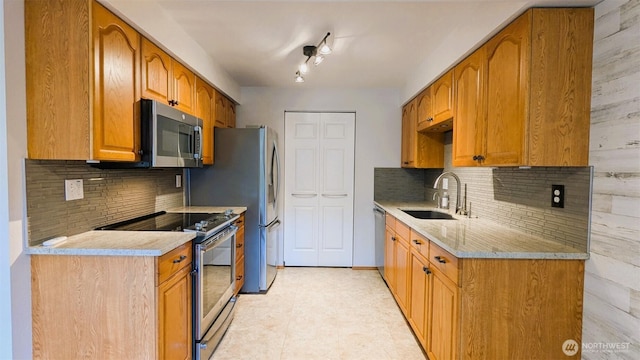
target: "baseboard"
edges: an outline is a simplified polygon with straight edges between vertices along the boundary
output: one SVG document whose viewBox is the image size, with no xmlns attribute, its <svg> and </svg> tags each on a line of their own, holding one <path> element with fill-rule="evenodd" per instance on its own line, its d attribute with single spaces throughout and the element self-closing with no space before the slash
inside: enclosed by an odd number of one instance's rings
<svg viewBox="0 0 640 360">
<path fill-rule="evenodd" d="M 278 265 L 277 264 L 276 269 L 283 269 L 286 267 L 283 265 Z"/>
<path fill-rule="evenodd" d="M 374 266 L 352 266 L 352 270 L 377 270 L 378 268 Z"/>
</svg>

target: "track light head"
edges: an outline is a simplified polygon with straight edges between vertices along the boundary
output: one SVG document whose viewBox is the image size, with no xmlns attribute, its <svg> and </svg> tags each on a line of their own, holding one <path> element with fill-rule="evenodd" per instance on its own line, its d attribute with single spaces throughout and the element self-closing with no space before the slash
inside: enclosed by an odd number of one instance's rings
<svg viewBox="0 0 640 360">
<path fill-rule="evenodd" d="M 304 79 L 302 75 L 307 73 L 309 69 L 308 64 L 309 60 L 313 57 L 313 62 L 316 66 L 323 62 L 324 56 L 332 53 L 332 48 L 328 45 L 327 40 L 331 33 L 329 31 L 320 42 L 317 46 L 311 45 L 307 45 L 303 47 L 303 55 L 307 57 L 305 61 L 300 65 L 298 70 L 296 73 L 295 82 L 304 82 Z"/>
</svg>

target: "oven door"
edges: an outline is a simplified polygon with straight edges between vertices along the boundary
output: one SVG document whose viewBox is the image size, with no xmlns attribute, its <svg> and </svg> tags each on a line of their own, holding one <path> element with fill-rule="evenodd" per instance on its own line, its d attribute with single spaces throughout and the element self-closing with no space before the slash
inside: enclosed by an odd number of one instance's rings
<svg viewBox="0 0 640 360">
<path fill-rule="evenodd" d="M 201 340 L 218 315 L 233 296 L 235 280 L 235 249 L 237 226 L 231 225 L 214 236 L 195 245 L 195 258 L 194 295 L 194 340 Z"/>
</svg>

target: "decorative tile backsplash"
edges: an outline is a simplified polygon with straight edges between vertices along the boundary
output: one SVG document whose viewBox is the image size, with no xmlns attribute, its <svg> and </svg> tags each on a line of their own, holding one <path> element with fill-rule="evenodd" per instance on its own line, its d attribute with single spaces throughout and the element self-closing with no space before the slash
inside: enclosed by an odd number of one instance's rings
<svg viewBox="0 0 640 360">
<path fill-rule="evenodd" d="M 183 188 L 175 188 L 175 175 L 182 175 L 182 169 L 114 169 L 104 170 L 94 168 L 82 161 L 57 161 L 25 160 L 28 230 L 29 245 L 36 245 L 49 238 L 64 235 L 68 236 L 78 234 L 100 226 L 183 205 Z M 83 179 L 84 198 L 79 200 L 65 201 L 65 179 Z"/>
<path fill-rule="evenodd" d="M 467 208 L 471 208 L 472 216 L 491 219 L 509 227 L 567 245 L 588 252 L 590 201 L 592 176 L 590 167 L 569 167 L 523 168 L 452 167 L 452 132 L 447 132 L 445 138 L 445 169 L 425 169 L 375 168 L 374 200 L 418 201 L 431 200 L 434 193 L 433 185 L 436 177 L 444 171 L 452 171 L 461 179 L 461 202 L 464 202 L 464 185 L 467 184 Z M 552 184 L 565 185 L 565 197 L 564 208 L 551 208 L 551 188 Z M 455 208 L 456 194 L 456 181 L 449 176 L 450 212 Z M 423 181 L 423 197 L 417 196 L 421 192 L 418 188 L 421 180 Z"/>
</svg>

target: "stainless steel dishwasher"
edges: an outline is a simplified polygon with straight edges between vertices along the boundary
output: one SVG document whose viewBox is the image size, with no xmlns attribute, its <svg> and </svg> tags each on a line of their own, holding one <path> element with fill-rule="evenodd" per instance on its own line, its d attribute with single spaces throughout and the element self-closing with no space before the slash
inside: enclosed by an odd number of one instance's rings
<svg viewBox="0 0 640 360">
<path fill-rule="evenodd" d="M 378 206 L 374 206 L 373 210 L 375 218 L 375 259 L 376 265 L 381 275 L 384 279 L 384 252 L 385 248 L 384 244 L 385 240 L 385 218 L 386 212 Z"/>
</svg>

